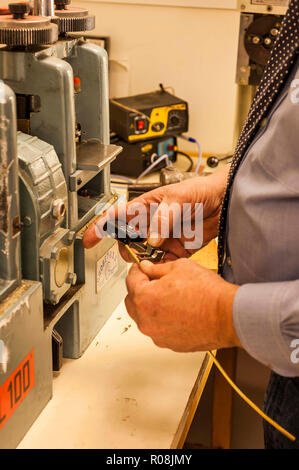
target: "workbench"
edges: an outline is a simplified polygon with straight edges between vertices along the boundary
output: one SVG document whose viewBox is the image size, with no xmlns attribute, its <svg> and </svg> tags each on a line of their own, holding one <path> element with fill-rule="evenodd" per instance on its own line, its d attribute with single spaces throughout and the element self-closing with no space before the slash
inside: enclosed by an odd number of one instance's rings
<svg viewBox="0 0 299 470">
<path fill-rule="evenodd" d="M 205 353 L 177 353 L 156 347 L 151 339 L 141 334 L 121 303 L 80 359 L 65 359 L 61 370 L 54 378 L 53 397 L 19 445 L 20 449 L 63 448 L 75 449 L 82 448 L 130 449 L 173 448 L 181 447 L 184 441 L 209 373 L 211 365 Z"/>
</svg>

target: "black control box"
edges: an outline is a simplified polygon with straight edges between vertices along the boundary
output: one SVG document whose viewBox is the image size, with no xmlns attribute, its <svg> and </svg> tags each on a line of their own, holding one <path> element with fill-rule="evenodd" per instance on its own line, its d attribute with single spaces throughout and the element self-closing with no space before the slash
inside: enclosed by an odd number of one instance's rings
<svg viewBox="0 0 299 470">
<path fill-rule="evenodd" d="M 110 128 L 124 140 L 131 143 L 159 138 L 163 136 L 178 135 L 188 131 L 188 103 L 165 91 L 159 91 L 122 98 L 117 98 L 110 100 Z"/>
<path fill-rule="evenodd" d="M 134 143 L 130 144 L 116 136 L 111 137 L 111 143 L 122 146 L 123 150 L 111 164 L 111 173 L 134 177 L 137 177 L 157 159 L 160 155 L 168 154 L 169 158 L 172 162 L 176 161 L 176 152 L 174 148 L 177 144 L 177 140 L 175 136 L 165 137 L 145 142 Z M 156 171 L 166 166 L 165 159 L 155 167 Z"/>
</svg>

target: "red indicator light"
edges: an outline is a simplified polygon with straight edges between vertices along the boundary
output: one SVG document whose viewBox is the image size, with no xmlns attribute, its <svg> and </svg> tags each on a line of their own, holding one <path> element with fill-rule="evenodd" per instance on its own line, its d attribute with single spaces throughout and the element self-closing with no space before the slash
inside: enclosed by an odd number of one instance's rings
<svg viewBox="0 0 299 470">
<path fill-rule="evenodd" d="M 144 130 L 145 126 L 145 122 L 143 120 L 139 120 L 137 123 L 137 126 L 138 130 Z"/>
<path fill-rule="evenodd" d="M 81 90 L 81 81 L 79 77 L 75 76 L 74 79 L 74 89 L 75 93 L 79 93 Z"/>
</svg>

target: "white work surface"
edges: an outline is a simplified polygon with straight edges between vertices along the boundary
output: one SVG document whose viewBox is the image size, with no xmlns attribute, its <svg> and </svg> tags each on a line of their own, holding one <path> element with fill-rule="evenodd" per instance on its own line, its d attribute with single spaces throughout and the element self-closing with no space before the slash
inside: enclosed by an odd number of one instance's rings
<svg viewBox="0 0 299 470">
<path fill-rule="evenodd" d="M 211 365 L 207 360 L 205 353 L 177 353 L 156 347 L 152 341 L 141 333 L 126 312 L 125 306 L 122 302 L 80 359 L 74 360 L 65 360 L 61 372 L 54 378 L 53 397 L 19 445 L 20 449 L 59 448 L 86 448 L 127 449 L 174 448 L 181 446 L 207 378 Z"/>
</svg>

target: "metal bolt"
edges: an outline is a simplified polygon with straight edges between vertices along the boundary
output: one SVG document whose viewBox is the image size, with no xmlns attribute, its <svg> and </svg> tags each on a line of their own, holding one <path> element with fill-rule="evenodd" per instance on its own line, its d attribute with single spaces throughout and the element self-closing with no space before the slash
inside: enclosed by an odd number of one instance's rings
<svg viewBox="0 0 299 470">
<path fill-rule="evenodd" d="M 30 226 L 32 223 L 31 217 L 27 216 L 25 216 L 23 220 L 23 224 L 26 226 Z"/>
<path fill-rule="evenodd" d="M 65 209 L 66 210 L 64 201 L 61 199 L 57 199 L 53 201 L 52 210 L 52 216 L 57 219 L 62 219 L 65 213 Z"/>
<path fill-rule="evenodd" d="M 72 243 L 75 237 L 75 232 L 73 231 L 69 231 L 67 235 L 67 241 L 70 243 Z"/>
</svg>

